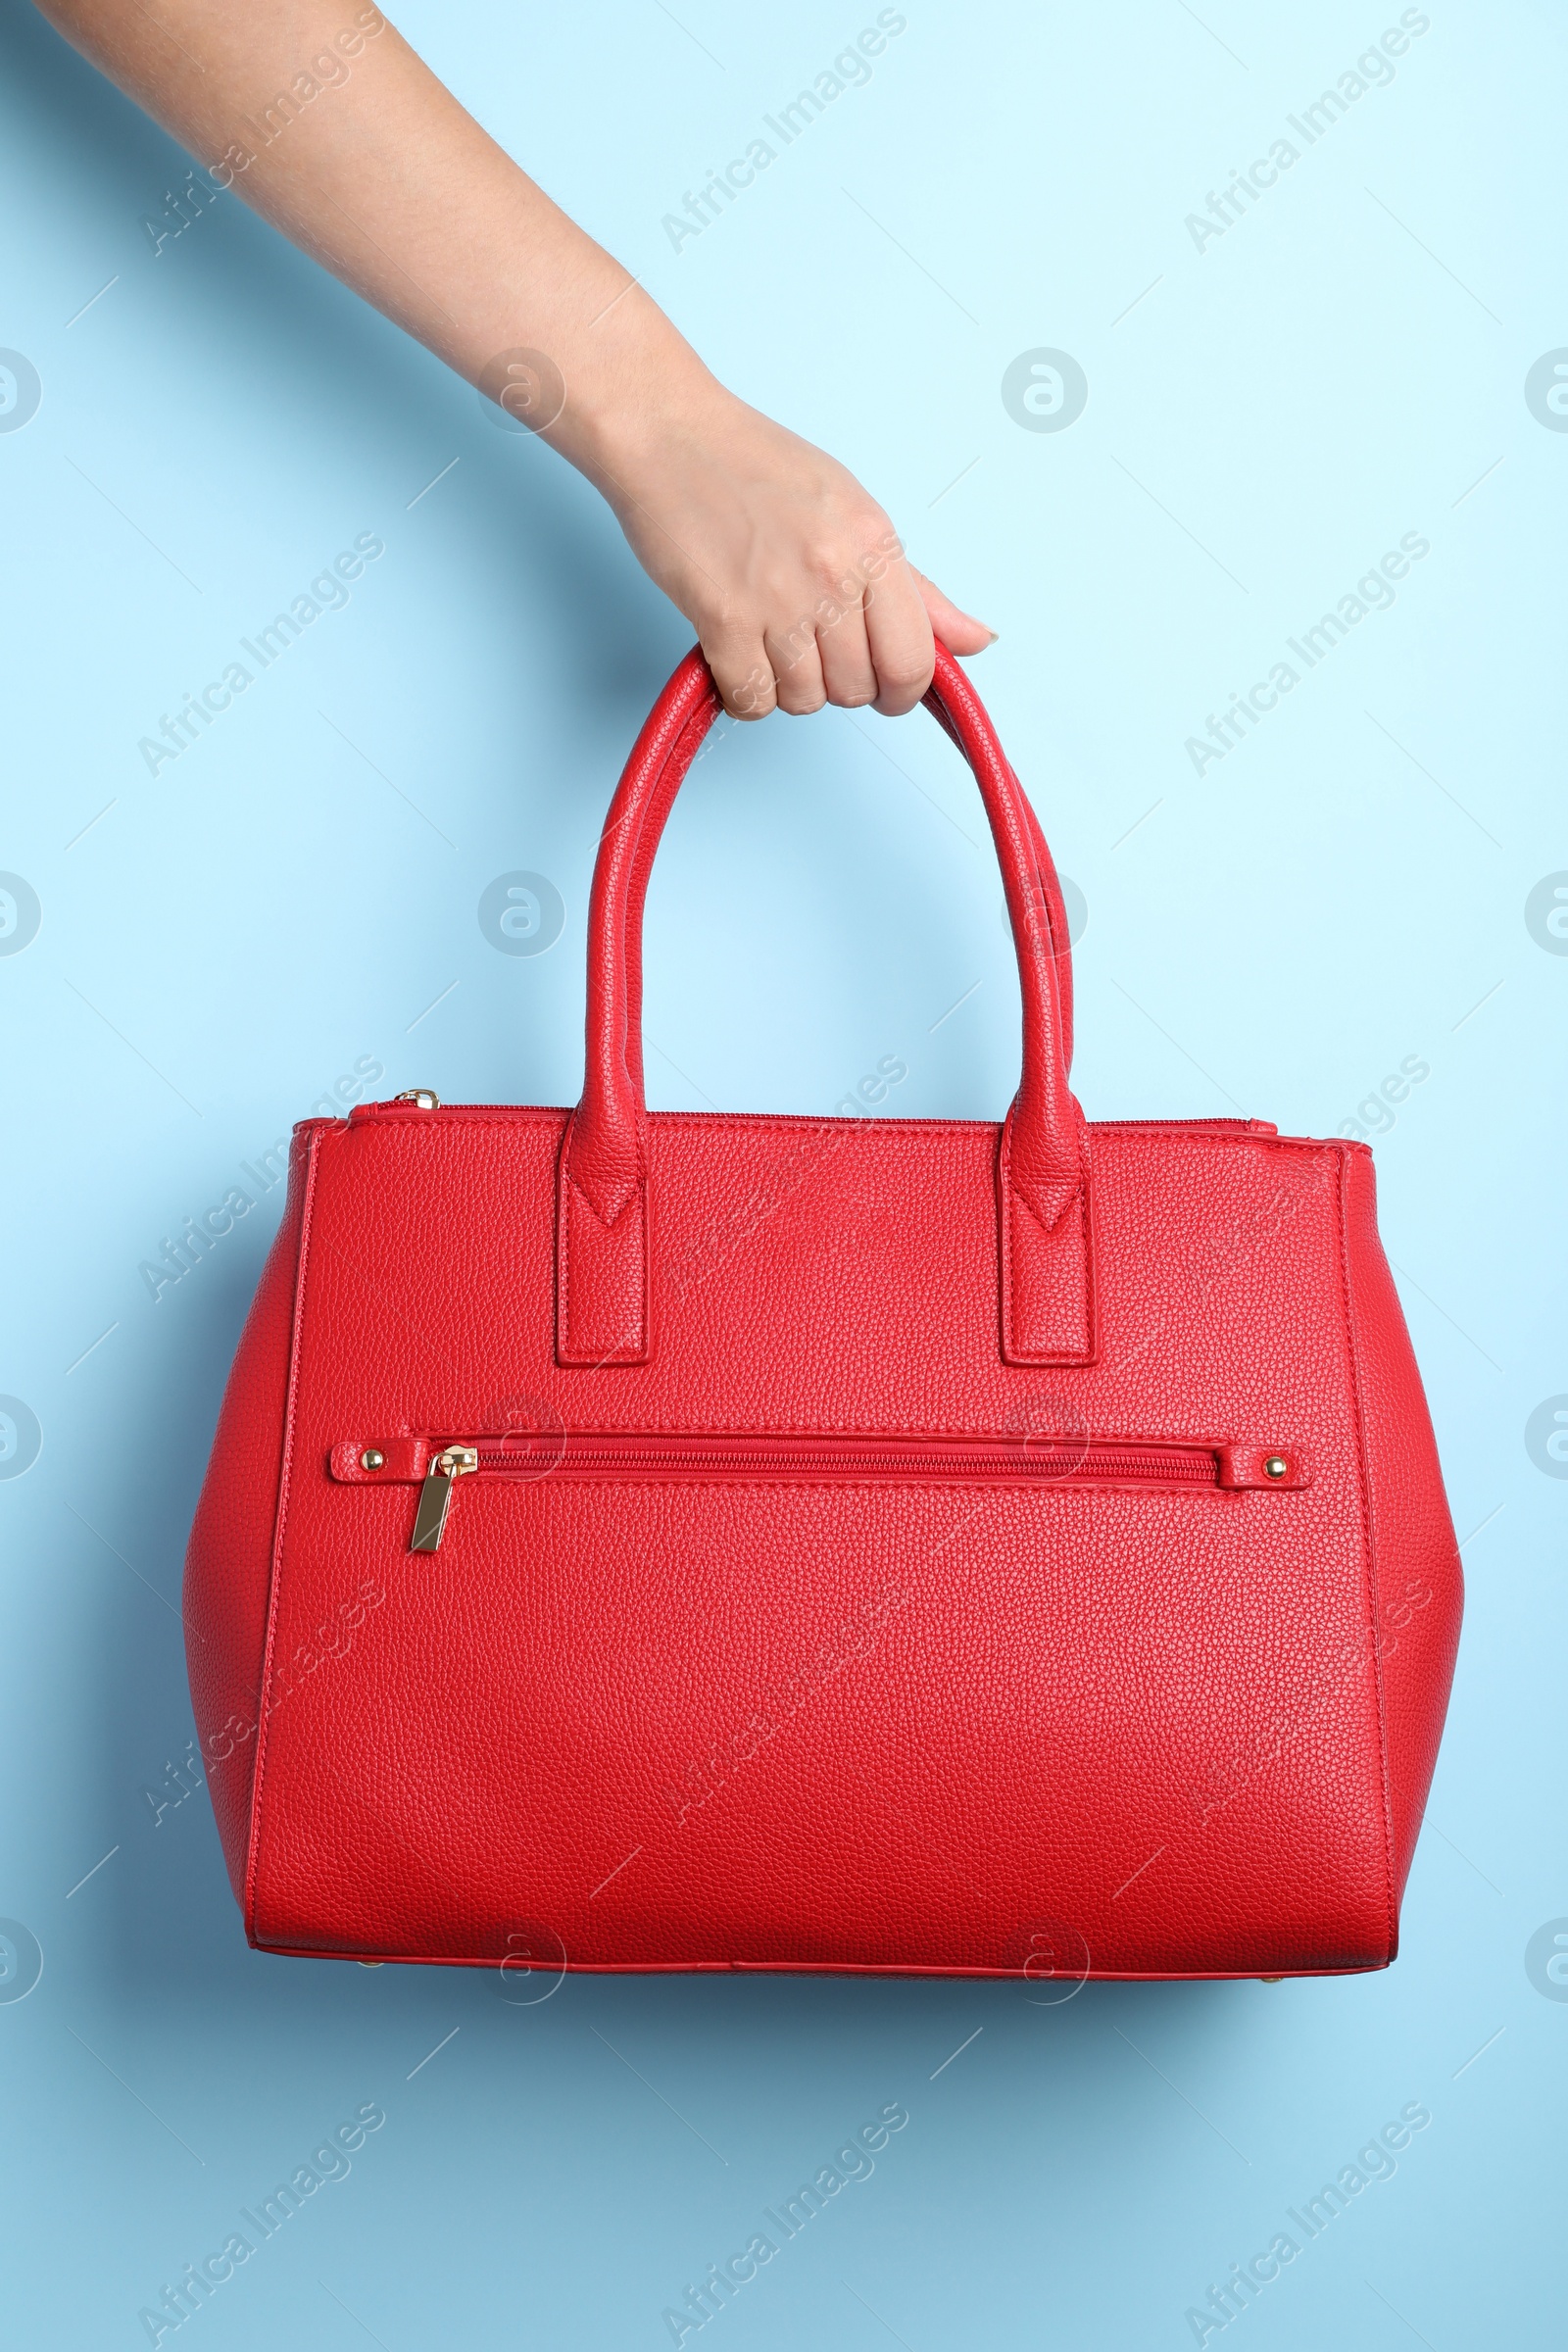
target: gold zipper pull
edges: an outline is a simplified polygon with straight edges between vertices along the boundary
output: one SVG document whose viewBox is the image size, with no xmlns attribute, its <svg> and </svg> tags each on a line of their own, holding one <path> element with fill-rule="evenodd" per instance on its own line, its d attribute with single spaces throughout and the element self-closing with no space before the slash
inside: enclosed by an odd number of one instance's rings
<svg viewBox="0 0 1568 2352">
<path fill-rule="evenodd" d="M 440 1106 L 440 1097 L 430 1089 L 416 1088 L 402 1091 L 393 1099 L 397 1102 L 412 1103 L 422 1109 L 432 1109 Z"/>
<path fill-rule="evenodd" d="M 410 1549 L 415 1552 L 435 1552 L 441 1545 L 457 1479 L 478 1471 L 479 1458 L 476 1446 L 453 1442 L 432 1457 L 422 1485 Z"/>
</svg>

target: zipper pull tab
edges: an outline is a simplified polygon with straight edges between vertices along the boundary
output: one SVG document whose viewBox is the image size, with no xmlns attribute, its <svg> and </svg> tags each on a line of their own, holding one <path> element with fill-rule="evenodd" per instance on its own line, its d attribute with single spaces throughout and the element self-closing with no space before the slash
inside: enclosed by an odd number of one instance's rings
<svg viewBox="0 0 1568 2352">
<path fill-rule="evenodd" d="M 410 1548 L 414 1552 L 435 1552 L 441 1545 L 457 1479 L 477 1471 L 480 1463 L 476 1446 L 453 1442 L 432 1458 L 422 1485 Z"/>
</svg>

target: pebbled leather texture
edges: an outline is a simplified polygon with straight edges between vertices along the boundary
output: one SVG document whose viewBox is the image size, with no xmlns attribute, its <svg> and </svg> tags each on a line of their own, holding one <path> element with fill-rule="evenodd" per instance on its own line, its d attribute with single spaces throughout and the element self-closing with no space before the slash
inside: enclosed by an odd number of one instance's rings
<svg viewBox="0 0 1568 2352">
<path fill-rule="evenodd" d="M 1396 1889 L 1402 1894 L 1434 1768 L 1455 1661 L 1463 1603 L 1462 1568 L 1446 1502 L 1437 1451 L 1417 1368 L 1376 1225 L 1375 1178 L 1370 1153 L 1361 1152 L 1346 1163 L 1347 1274 L 1367 1466 L 1369 1524 Z"/>
<path fill-rule="evenodd" d="M 1457 1558 L 1421 1386 L 1379 1243 L 1366 1148 L 1212 1123 L 1088 1126 L 1076 1146 L 1092 1172 L 1094 1360 L 1023 1362 L 1004 1351 L 1010 1284 L 997 1220 L 1004 1129 L 989 1122 L 647 1114 L 639 1093 L 634 1204 L 648 1203 L 641 1359 L 562 1360 L 558 1344 L 561 1174 L 583 1109 L 370 1106 L 297 1130 L 288 1208 L 232 1373 L 186 1569 L 192 1689 L 220 1832 L 252 1942 L 276 1951 L 499 1966 L 1183 1977 L 1347 1971 L 1386 1965 L 1446 1707 L 1460 1610 Z M 439 1550 L 410 1552 L 415 1492 L 436 1445 L 518 1430 L 527 1473 L 457 1479 Z M 909 1462 L 922 1440 L 1037 1440 L 1066 1462 L 1103 1446 L 1106 1476 L 990 1480 Z M 573 1433 L 662 1444 L 676 1467 L 596 1477 Z M 1137 1449 L 1209 1448 L 1206 1484 L 1139 1479 Z M 766 1472 L 703 1471 L 699 1440 L 769 1438 Z M 1063 968 L 1066 950 L 1023 824 L 1026 892 Z M 623 956 L 621 1069 L 629 1083 L 640 983 Z"/>
<path fill-rule="evenodd" d="M 292 1145 L 285 1210 L 246 1321 L 220 1416 L 212 1454 L 187 1551 L 182 1604 L 188 1675 L 212 1800 L 232 1886 L 243 1903 L 254 1776 L 255 1739 L 262 1717 L 263 1667 L 281 1468 L 292 1380 L 291 1352 L 300 1263 L 300 1232 L 310 1142 L 309 1131 L 297 1128 Z"/>
</svg>

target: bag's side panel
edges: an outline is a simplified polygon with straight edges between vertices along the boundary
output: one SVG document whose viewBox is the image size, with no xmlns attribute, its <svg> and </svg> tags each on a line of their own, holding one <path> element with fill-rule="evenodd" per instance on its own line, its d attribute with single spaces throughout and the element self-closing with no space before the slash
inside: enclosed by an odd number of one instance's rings
<svg viewBox="0 0 1568 2352">
<path fill-rule="evenodd" d="M 284 1216 L 268 1256 L 232 1365 L 187 1550 L 183 1593 L 187 1668 L 201 1750 L 230 1881 L 243 1907 L 279 1479 L 290 1370 L 301 1230 L 310 1140 L 309 1129 L 294 1133 Z"/>
<path fill-rule="evenodd" d="M 1363 1423 L 1371 1517 L 1374 1592 L 1396 1887 L 1402 1895 L 1429 1789 L 1448 1701 L 1462 1612 L 1462 1574 L 1425 1395 L 1377 1226 L 1375 1176 L 1370 1152 L 1358 1146 L 1346 1154 L 1347 1275 Z"/>
</svg>

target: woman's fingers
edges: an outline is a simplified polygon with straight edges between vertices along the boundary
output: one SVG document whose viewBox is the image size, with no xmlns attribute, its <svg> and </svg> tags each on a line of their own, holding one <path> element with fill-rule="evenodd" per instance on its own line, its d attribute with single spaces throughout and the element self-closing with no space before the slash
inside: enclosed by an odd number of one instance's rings
<svg viewBox="0 0 1568 2352">
<path fill-rule="evenodd" d="M 861 603 L 822 600 L 813 632 L 805 614 L 789 625 L 760 625 L 756 615 L 704 634 L 703 647 L 728 712 L 745 720 L 764 717 L 776 708 L 792 715 L 808 715 L 828 704 L 849 709 L 872 707 L 885 716 L 910 711 L 930 685 L 934 664 L 933 632 L 956 655 L 974 655 L 995 641 L 996 631 L 956 606 L 922 574 L 901 560 L 865 588 Z"/>
<path fill-rule="evenodd" d="M 835 618 L 818 625 L 816 642 L 827 700 L 835 706 L 852 709 L 873 705 L 879 692 L 879 682 L 868 638 L 867 618 L 863 606 L 856 602 Z"/>
<path fill-rule="evenodd" d="M 808 630 L 798 626 L 776 641 L 770 634 L 766 648 L 777 683 L 778 708 L 791 715 L 807 715 L 820 710 L 828 698 L 816 637 Z"/>
<path fill-rule="evenodd" d="M 760 630 L 721 629 L 702 634 L 701 645 L 727 711 L 739 719 L 757 719 L 768 715 L 778 705 L 774 671 L 766 654 Z"/>
<path fill-rule="evenodd" d="M 866 628 L 877 683 L 874 707 L 883 715 L 902 715 L 913 708 L 930 685 L 934 664 L 932 629 L 912 569 L 902 559 L 889 566 L 866 593 Z"/>
<path fill-rule="evenodd" d="M 997 632 L 981 621 L 957 608 L 924 575 L 909 565 L 909 575 L 916 587 L 932 628 L 953 653 L 960 655 L 975 655 L 997 640 Z"/>
</svg>

